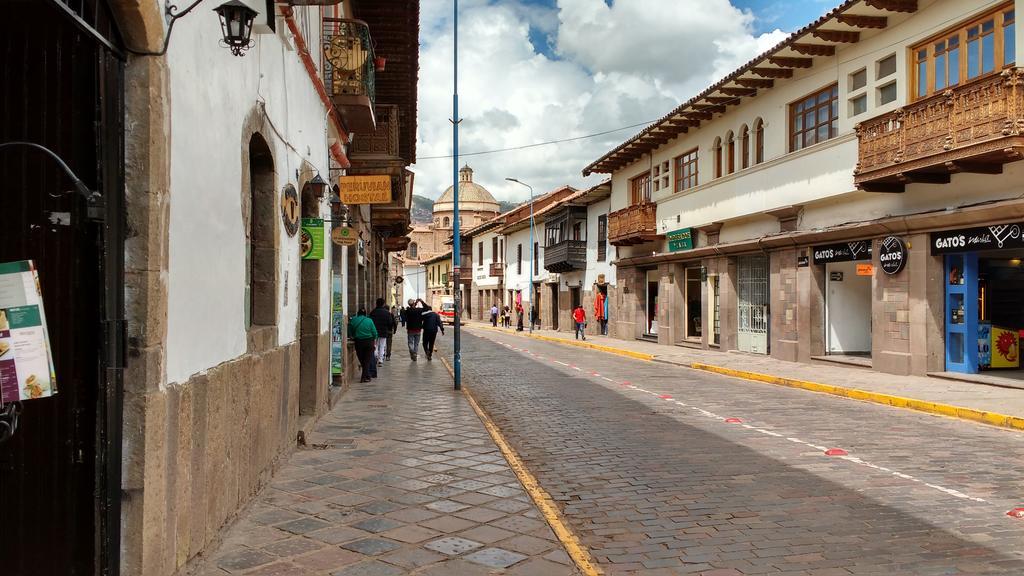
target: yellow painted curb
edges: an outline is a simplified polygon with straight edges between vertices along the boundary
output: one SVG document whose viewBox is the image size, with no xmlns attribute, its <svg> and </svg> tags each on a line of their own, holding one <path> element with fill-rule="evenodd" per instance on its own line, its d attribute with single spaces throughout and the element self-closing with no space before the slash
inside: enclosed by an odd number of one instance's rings
<svg viewBox="0 0 1024 576">
<path fill-rule="evenodd" d="M 482 326 L 480 328 L 512 335 L 520 336 L 567 345 L 590 349 L 646 361 L 652 361 L 655 356 L 650 354 L 628 350 L 581 341 L 535 334 L 531 334 L 525 332 L 509 331 L 487 326 Z"/>
<path fill-rule="evenodd" d="M 568 554 L 584 576 L 599 576 L 603 574 L 579 539 L 566 524 L 553 500 L 524 465 L 516 452 L 506 440 L 498 427 L 477 403 L 470 392 L 463 386 L 462 391 L 522 485 L 562 544 Z M 453 370 L 446 359 L 442 357 L 442 362 L 454 378 Z"/>
<path fill-rule="evenodd" d="M 1019 430 L 1024 430 L 1024 418 L 1017 417 L 991 412 L 874 392 L 758 373 L 694 362 L 689 365 L 691 368 L 749 380 L 796 388 L 907 409 L 978 422 L 991 425 Z"/>
</svg>

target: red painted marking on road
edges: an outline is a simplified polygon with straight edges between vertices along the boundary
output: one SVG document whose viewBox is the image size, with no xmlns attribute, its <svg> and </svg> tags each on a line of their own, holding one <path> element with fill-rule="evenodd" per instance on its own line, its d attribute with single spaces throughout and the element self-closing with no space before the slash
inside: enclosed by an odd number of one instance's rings
<svg viewBox="0 0 1024 576">
<path fill-rule="evenodd" d="M 844 456 L 848 455 L 848 452 L 842 449 L 838 448 L 832 448 L 825 451 L 824 454 L 828 456 Z"/>
<path fill-rule="evenodd" d="M 732 417 L 731 418 L 727 418 L 723 421 L 726 423 L 742 423 L 742 421 L 740 418 Z"/>
<path fill-rule="evenodd" d="M 1007 512 L 1007 516 L 1018 519 L 1024 519 L 1024 508 L 1015 508 Z"/>
<path fill-rule="evenodd" d="M 660 399 L 670 400 L 673 398 L 672 396 L 667 394 L 664 394 L 659 396 Z"/>
<path fill-rule="evenodd" d="M 627 381 L 624 381 L 623 384 L 626 385 L 631 385 L 631 382 Z"/>
</svg>

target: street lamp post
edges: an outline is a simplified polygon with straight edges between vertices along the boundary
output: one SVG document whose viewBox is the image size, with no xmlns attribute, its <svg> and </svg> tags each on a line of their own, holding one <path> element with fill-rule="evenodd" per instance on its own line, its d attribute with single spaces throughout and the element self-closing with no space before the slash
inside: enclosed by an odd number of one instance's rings
<svg viewBox="0 0 1024 576">
<path fill-rule="evenodd" d="M 460 333 L 461 313 L 461 251 L 459 197 L 459 125 L 460 121 L 458 109 L 458 0 L 454 0 L 453 17 L 453 112 L 451 121 L 453 126 L 453 193 L 454 199 L 453 246 L 452 263 L 455 291 L 453 343 L 454 347 L 453 362 L 453 377 L 455 390 L 461 390 L 461 337 Z"/>
<path fill-rule="evenodd" d="M 533 277 L 535 257 L 534 250 L 535 241 L 534 240 L 534 223 L 533 200 L 533 187 L 515 178 L 507 177 L 506 180 L 520 184 L 528 188 L 530 195 L 530 251 L 529 274 L 529 284 L 530 304 L 531 312 L 529 318 L 530 325 L 529 331 L 532 335 L 534 320 L 534 314 L 539 314 L 539 310 L 533 311 L 534 305 Z"/>
</svg>

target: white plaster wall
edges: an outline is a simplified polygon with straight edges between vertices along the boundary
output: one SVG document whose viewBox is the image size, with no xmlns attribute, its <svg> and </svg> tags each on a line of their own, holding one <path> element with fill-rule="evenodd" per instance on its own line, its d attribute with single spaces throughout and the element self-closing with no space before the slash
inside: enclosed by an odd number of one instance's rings
<svg viewBox="0 0 1024 576">
<path fill-rule="evenodd" d="M 495 231 L 490 231 L 473 238 L 473 259 L 474 263 L 473 274 L 473 283 L 480 288 L 494 288 L 498 286 L 500 278 L 490 276 L 490 266 L 493 261 L 492 254 L 492 243 L 493 239 L 502 237 Z M 479 260 L 479 243 L 483 243 L 484 258 Z"/>
<path fill-rule="evenodd" d="M 403 268 L 403 290 L 404 298 L 402 303 L 405 304 L 410 299 L 426 298 L 426 267 L 421 265 L 405 265 Z"/>
<path fill-rule="evenodd" d="M 614 285 L 616 281 L 615 267 L 612 263 L 616 256 L 616 247 L 609 243 L 607 244 L 605 261 L 601 262 L 597 261 L 598 244 L 598 217 L 610 213 L 610 200 L 606 199 L 587 205 L 587 236 L 588 240 L 587 249 L 587 266 L 583 278 L 583 288 L 588 291 L 597 280 L 598 275 L 604 274 L 606 282 Z"/>
<path fill-rule="evenodd" d="M 242 59 L 217 45 L 222 35 L 216 17 L 194 17 L 177 24 L 168 54 L 171 117 L 170 124 L 170 222 L 169 237 L 167 382 L 174 383 L 244 354 L 247 345 L 244 318 L 245 252 L 247 248 L 241 210 L 242 157 L 249 145 L 242 135 L 243 121 L 258 102 L 265 102 L 267 114 L 281 135 L 263 134 L 274 154 L 277 190 L 290 183 L 299 189 L 296 173 L 306 161 L 327 177 L 327 126 L 325 111 L 296 52 L 283 42 L 288 30 L 283 21 L 278 21 L 278 34 L 253 35 L 257 43 Z M 280 226 L 279 345 L 296 341 L 300 265 L 297 236 L 289 238 Z M 311 25 L 308 45 L 318 46 L 317 25 Z M 318 22 L 317 10 L 300 8 L 313 23 Z M 329 311 L 329 296 L 320 303 Z"/>
<path fill-rule="evenodd" d="M 505 272 L 505 290 L 523 290 L 523 302 L 529 301 L 530 293 L 527 289 L 529 285 L 532 262 L 530 258 L 530 229 L 528 226 L 520 230 L 512 232 L 505 237 L 505 249 L 507 266 Z M 549 276 L 548 272 L 544 267 L 543 226 L 543 219 L 535 217 L 534 232 L 534 241 L 539 244 L 538 251 L 539 271 L 532 276 L 535 283 L 546 281 Z M 516 274 L 516 246 L 521 243 L 523 247 L 522 260 L 522 274 Z"/>
</svg>

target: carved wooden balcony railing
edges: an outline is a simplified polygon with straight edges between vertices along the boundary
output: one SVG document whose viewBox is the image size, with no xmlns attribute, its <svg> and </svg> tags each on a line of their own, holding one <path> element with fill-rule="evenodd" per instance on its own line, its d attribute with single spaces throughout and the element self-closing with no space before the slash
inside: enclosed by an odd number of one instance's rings
<svg viewBox="0 0 1024 576">
<path fill-rule="evenodd" d="M 953 172 L 1001 173 L 1003 164 L 1021 159 L 1024 147 L 1024 69 L 1010 68 L 1000 73 L 950 89 L 860 124 L 856 128 L 859 145 L 855 184 L 866 191 L 902 192 L 906 183 L 948 183 Z"/>
<path fill-rule="evenodd" d="M 505 265 L 501 262 L 496 263 L 492 262 L 489 268 L 489 276 L 493 277 L 502 278 L 504 277 Z"/>
<path fill-rule="evenodd" d="M 639 244 L 657 239 L 661 236 L 657 233 L 656 224 L 656 204 L 649 202 L 636 204 L 609 214 L 608 224 L 609 228 L 608 239 L 611 244 L 618 246 Z"/>
<path fill-rule="evenodd" d="M 358 133 L 374 132 L 376 124 L 374 113 L 375 95 L 375 59 L 368 24 L 359 20 L 324 17 L 322 39 L 322 66 L 325 87 L 348 130 Z"/>
<path fill-rule="evenodd" d="M 561 273 L 577 270 L 586 269 L 586 241 L 580 240 L 564 240 L 544 248 L 544 268 L 550 272 Z"/>
<path fill-rule="evenodd" d="M 400 126 L 399 106 L 382 104 L 375 107 L 376 130 L 360 135 L 352 141 L 349 156 L 354 160 L 365 162 L 375 160 L 401 160 L 399 148 Z"/>
</svg>

